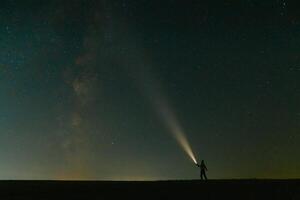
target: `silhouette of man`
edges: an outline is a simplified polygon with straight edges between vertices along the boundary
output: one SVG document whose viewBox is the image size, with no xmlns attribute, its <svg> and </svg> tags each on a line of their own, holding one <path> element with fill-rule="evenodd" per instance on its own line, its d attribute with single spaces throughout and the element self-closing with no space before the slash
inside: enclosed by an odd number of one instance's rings
<svg viewBox="0 0 300 200">
<path fill-rule="evenodd" d="M 202 160 L 200 165 L 197 163 L 196 165 L 200 168 L 200 172 L 201 180 L 203 180 L 203 176 L 206 181 L 207 179 L 206 173 L 207 169 L 207 168 L 205 164 L 204 165 L 204 160 Z"/>
</svg>

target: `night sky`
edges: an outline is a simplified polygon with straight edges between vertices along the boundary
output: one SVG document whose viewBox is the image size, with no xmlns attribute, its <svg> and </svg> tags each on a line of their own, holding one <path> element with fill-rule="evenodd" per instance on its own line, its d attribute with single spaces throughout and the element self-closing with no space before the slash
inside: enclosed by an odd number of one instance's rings
<svg viewBox="0 0 300 200">
<path fill-rule="evenodd" d="M 0 8 L 0 179 L 82 179 L 115 180 L 192 179 L 199 177 L 199 170 L 175 140 L 167 124 L 168 117 L 162 113 L 166 105 L 184 132 L 198 161 L 204 159 L 208 168 L 207 178 L 300 178 L 300 10 L 294 2 L 286 0 L 200 1 L 166 0 L 162 1 L 142 0 L 50 0 L 46 1 L 30 0 L 1 0 Z"/>
</svg>

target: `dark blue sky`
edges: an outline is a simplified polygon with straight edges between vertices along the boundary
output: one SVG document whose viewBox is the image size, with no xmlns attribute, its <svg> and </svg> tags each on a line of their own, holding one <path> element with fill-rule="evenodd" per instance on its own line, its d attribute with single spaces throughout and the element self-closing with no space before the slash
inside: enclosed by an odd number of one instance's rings
<svg viewBox="0 0 300 200">
<path fill-rule="evenodd" d="M 204 159 L 207 164 L 209 178 L 295 178 L 300 176 L 299 142 L 300 96 L 300 15 L 296 5 L 287 0 L 267 1 L 249 0 L 238 3 L 234 1 L 142 1 L 76 0 L 72 1 L 52 0 L 47 1 L 23 0 L 1 1 L 0 14 L 0 179 L 107 179 L 111 180 L 178 179 L 198 178 L 199 171 L 173 138 L 166 126 L 167 119 L 161 116 L 161 109 L 155 102 L 165 100 L 180 124 L 198 160 Z"/>
</svg>

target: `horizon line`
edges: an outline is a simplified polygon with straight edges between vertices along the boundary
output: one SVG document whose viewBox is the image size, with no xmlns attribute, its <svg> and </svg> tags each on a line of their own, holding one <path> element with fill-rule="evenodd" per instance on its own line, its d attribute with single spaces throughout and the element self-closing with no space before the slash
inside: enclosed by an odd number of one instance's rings
<svg viewBox="0 0 300 200">
<path fill-rule="evenodd" d="M 260 181 L 269 181 L 267 180 L 273 181 L 296 180 L 300 180 L 300 176 L 299 178 L 230 178 L 216 179 L 214 178 L 206 180 L 196 179 L 156 179 L 146 180 L 148 179 L 142 180 L 119 180 L 99 179 L 51 179 L 0 179 L 0 182 L 19 181 L 31 181 L 50 182 L 171 182 L 190 181 L 198 181 L 202 182 L 211 181 L 251 181 L 255 180 Z"/>
</svg>

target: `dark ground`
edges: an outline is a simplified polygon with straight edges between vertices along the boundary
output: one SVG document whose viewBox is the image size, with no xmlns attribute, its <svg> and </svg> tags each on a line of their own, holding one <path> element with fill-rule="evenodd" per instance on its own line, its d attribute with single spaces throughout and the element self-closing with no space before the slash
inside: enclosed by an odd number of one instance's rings
<svg viewBox="0 0 300 200">
<path fill-rule="evenodd" d="M 143 182 L 127 182 L 93 181 L 0 181 L 0 198 L 4 200 L 19 199 L 38 199 L 42 200 L 53 199 L 126 199 L 204 199 L 244 199 L 246 200 L 251 199 L 255 200 L 264 199 L 268 199 L 272 200 L 276 199 L 287 200 L 300 200 L 300 180 L 210 180 L 208 181 L 165 181 Z"/>
</svg>

